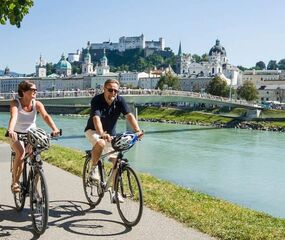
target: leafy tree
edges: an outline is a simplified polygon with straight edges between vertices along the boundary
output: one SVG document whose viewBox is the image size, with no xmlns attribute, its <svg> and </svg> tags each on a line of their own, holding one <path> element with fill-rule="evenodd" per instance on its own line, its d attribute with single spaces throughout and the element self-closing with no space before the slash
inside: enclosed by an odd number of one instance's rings
<svg viewBox="0 0 285 240">
<path fill-rule="evenodd" d="M 266 66 L 264 62 L 262 61 L 260 61 L 256 63 L 255 68 L 257 70 L 262 70 L 266 69 Z"/>
<path fill-rule="evenodd" d="M 192 57 L 193 60 L 198 63 L 202 61 L 202 59 L 199 55 L 195 54 L 193 54 Z"/>
<path fill-rule="evenodd" d="M 11 25 L 16 25 L 19 29 L 21 25 L 21 23 L 25 15 L 29 13 L 29 9 L 33 6 L 34 2 L 33 0 L 0 0 L 0 23 L 3 25 L 7 24 L 6 23 L 8 19 Z"/>
<path fill-rule="evenodd" d="M 276 60 L 270 60 L 267 66 L 267 70 L 276 70 L 278 67 Z"/>
<path fill-rule="evenodd" d="M 215 76 L 210 82 L 206 89 L 206 92 L 213 95 L 227 97 L 229 96 L 229 90 L 230 92 L 229 85 L 228 87 L 226 81 L 219 77 L 220 76 Z"/>
<path fill-rule="evenodd" d="M 81 74 L 82 73 L 81 62 L 73 62 L 71 63 L 72 69 L 72 74 L 76 74 L 74 73 Z"/>
<path fill-rule="evenodd" d="M 47 63 L 46 65 L 46 69 L 47 75 L 51 75 L 51 74 L 56 72 L 56 64 L 51 63 Z"/>
<path fill-rule="evenodd" d="M 278 69 L 283 70 L 285 70 L 285 59 L 281 59 L 278 63 Z"/>
<path fill-rule="evenodd" d="M 178 77 L 173 76 L 169 71 L 168 73 L 165 74 L 167 75 L 162 76 L 158 82 L 157 84 L 157 88 L 162 89 L 166 86 L 169 88 L 171 87 L 174 90 L 178 90 L 182 89 L 180 87 L 180 83 Z"/>
<path fill-rule="evenodd" d="M 245 80 L 242 86 L 238 87 L 237 92 L 238 96 L 248 101 L 252 101 L 258 99 L 258 92 L 255 86 L 251 81 L 247 80 Z"/>
<path fill-rule="evenodd" d="M 201 56 L 201 61 L 208 62 L 209 60 L 209 55 L 206 53 Z"/>
<path fill-rule="evenodd" d="M 242 71 L 248 70 L 246 69 L 248 68 L 241 66 L 237 66 L 237 68 L 238 68 Z"/>
</svg>

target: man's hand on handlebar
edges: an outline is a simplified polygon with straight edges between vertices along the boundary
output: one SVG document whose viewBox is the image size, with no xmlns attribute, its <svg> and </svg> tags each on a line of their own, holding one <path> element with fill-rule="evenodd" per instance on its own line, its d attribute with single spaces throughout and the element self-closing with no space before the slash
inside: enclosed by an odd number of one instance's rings
<svg viewBox="0 0 285 240">
<path fill-rule="evenodd" d="M 106 140 L 107 142 L 111 142 L 112 138 L 107 132 L 103 132 L 105 133 L 101 134 L 100 138 Z"/>
<path fill-rule="evenodd" d="M 142 139 L 144 135 L 144 131 L 142 130 L 138 130 L 140 131 L 136 131 L 135 133 L 141 141 L 141 139 Z"/>
</svg>

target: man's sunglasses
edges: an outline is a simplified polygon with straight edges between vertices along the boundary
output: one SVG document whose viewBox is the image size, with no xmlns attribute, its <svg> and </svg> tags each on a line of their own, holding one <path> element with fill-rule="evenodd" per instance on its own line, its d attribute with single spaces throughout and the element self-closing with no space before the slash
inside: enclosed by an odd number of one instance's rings
<svg viewBox="0 0 285 240">
<path fill-rule="evenodd" d="M 107 91 L 110 93 L 114 93 L 112 92 L 117 93 L 118 93 L 118 90 L 117 89 L 107 88 Z"/>
<path fill-rule="evenodd" d="M 37 92 L 37 89 L 35 88 L 30 88 L 29 90 L 33 92 Z"/>
</svg>

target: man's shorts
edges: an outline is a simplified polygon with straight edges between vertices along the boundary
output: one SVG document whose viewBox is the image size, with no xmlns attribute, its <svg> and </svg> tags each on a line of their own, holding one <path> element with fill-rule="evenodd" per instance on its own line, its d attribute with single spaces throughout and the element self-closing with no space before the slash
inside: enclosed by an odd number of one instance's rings
<svg viewBox="0 0 285 240">
<path fill-rule="evenodd" d="M 95 130 L 88 129 L 85 133 L 85 135 L 88 140 L 91 144 L 92 146 L 96 146 L 95 145 L 100 138 L 100 135 L 97 134 Z M 112 151 L 114 151 L 110 142 L 106 142 L 106 144 L 103 150 L 102 155 Z M 116 158 L 118 155 L 118 153 L 114 153 L 110 155 L 109 158 Z"/>
</svg>

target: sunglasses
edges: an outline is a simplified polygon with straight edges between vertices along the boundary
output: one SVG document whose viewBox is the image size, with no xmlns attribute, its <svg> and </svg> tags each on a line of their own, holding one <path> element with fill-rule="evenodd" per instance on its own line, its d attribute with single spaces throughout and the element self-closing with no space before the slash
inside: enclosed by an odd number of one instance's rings
<svg viewBox="0 0 285 240">
<path fill-rule="evenodd" d="M 107 91 L 110 93 L 114 93 L 112 92 L 117 93 L 118 93 L 118 90 L 117 89 L 107 88 Z"/>
<path fill-rule="evenodd" d="M 28 89 L 33 92 L 37 92 L 37 89 L 33 88 Z"/>
</svg>

